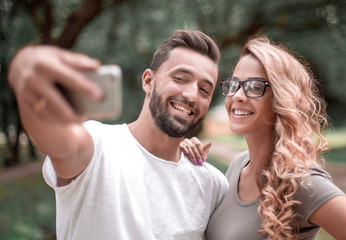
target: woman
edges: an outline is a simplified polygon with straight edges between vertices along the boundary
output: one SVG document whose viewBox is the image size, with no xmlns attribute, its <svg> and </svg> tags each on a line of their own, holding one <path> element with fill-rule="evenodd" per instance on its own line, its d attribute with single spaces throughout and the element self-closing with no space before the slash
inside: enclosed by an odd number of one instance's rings
<svg viewBox="0 0 346 240">
<path fill-rule="evenodd" d="M 229 239 L 315 239 L 321 227 L 337 239 L 346 239 L 346 198 L 344 193 L 332 183 L 329 174 L 322 169 L 323 161 L 321 155 L 326 149 L 327 142 L 322 134 L 327 124 L 324 100 L 318 96 L 316 83 L 307 65 L 296 59 L 284 46 L 274 44 L 264 36 L 255 36 L 248 41 L 243 49 L 240 59 L 236 66 L 232 77 L 221 82 L 221 86 L 232 132 L 244 135 L 249 149 L 238 155 L 231 163 L 226 174 L 230 184 L 228 191 L 223 201 L 211 217 L 206 234 L 208 239 L 214 240 Z M 198 159 L 205 159 L 208 146 L 202 146 L 197 138 L 191 140 L 185 139 L 180 147 L 194 163 Z"/>
</svg>

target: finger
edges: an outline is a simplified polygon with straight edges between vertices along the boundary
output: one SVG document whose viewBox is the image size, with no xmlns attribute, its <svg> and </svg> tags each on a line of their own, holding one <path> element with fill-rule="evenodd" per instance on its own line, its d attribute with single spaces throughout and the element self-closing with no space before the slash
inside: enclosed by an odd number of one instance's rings
<svg viewBox="0 0 346 240">
<path fill-rule="evenodd" d="M 204 154 L 201 141 L 198 138 L 194 137 L 190 139 L 192 140 L 191 141 L 194 147 L 192 147 L 192 149 L 196 158 L 198 165 L 202 166 L 204 161 L 203 158 L 203 152 Z"/>
<path fill-rule="evenodd" d="M 69 65 L 74 68 L 76 68 L 82 70 L 96 70 L 101 64 L 99 60 L 90 57 L 84 54 L 65 51 L 63 52 L 67 54 L 62 54 L 62 56 L 61 57 L 63 62 Z"/>
<path fill-rule="evenodd" d="M 203 147 L 203 156 L 202 154 L 203 162 L 205 162 L 207 160 L 209 151 L 211 146 L 211 142 L 206 143 Z"/>
<path fill-rule="evenodd" d="M 185 154 L 194 165 L 197 165 L 196 156 L 195 158 L 194 151 L 192 149 L 193 145 L 194 144 L 192 144 L 190 139 L 184 139 L 184 140 L 181 144 L 182 147 L 187 150 L 188 154 Z"/>
<path fill-rule="evenodd" d="M 179 146 L 180 150 L 184 152 L 183 153 L 186 155 L 189 155 L 189 152 L 183 141 L 182 141 Z"/>
<path fill-rule="evenodd" d="M 197 165 L 197 163 L 194 155 L 192 150 L 191 150 L 190 146 L 189 146 L 184 143 L 182 143 L 183 148 L 185 149 L 185 153 L 184 153 L 194 165 Z"/>
<path fill-rule="evenodd" d="M 33 112 L 42 117 L 42 120 L 48 119 L 53 121 L 56 120 L 64 121 L 81 122 L 86 118 L 84 116 L 80 116 L 75 112 L 67 101 L 53 85 L 43 77 L 35 76 L 35 82 L 33 79 L 28 86 L 28 91 L 35 95 L 35 103 L 31 107 L 35 105 L 40 99 L 44 99 L 46 102 L 45 108 L 38 112 L 34 110 Z"/>
<path fill-rule="evenodd" d="M 82 92 L 93 99 L 97 101 L 102 99 L 104 94 L 100 87 L 95 83 L 89 80 L 83 73 L 80 69 L 73 68 L 69 65 L 66 64 L 58 58 L 54 58 L 49 60 L 38 63 L 35 68 L 36 72 L 39 74 L 46 76 L 46 78 L 52 82 L 58 83 L 67 88 L 76 91 Z"/>
</svg>

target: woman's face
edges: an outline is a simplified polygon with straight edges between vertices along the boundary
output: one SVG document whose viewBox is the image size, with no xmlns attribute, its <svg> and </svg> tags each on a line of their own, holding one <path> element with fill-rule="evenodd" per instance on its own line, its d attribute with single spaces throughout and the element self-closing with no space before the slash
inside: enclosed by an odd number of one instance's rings
<svg viewBox="0 0 346 240">
<path fill-rule="evenodd" d="M 250 135 L 248 134 L 261 136 L 272 135 L 275 118 L 275 114 L 272 108 L 272 98 L 273 96 L 271 87 L 266 87 L 264 95 L 262 97 L 254 98 L 247 97 L 244 92 L 242 85 L 241 88 L 231 97 L 226 97 L 225 102 L 226 109 L 230 120 L 231 129 L 235 134 Z M 249 54 L 242 57 L 236 66 L 232 77 L 242 82 L 243 81 L 254 78 L 261 78 L 269 82 L 263 66 L 259 60 L 253 54 Z"/>
</svg>

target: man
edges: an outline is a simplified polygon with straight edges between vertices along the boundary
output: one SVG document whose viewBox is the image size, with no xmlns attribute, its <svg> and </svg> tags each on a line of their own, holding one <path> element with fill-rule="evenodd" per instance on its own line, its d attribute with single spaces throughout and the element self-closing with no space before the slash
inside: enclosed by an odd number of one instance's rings
<svg viewBox="0 0 346 240">
<path fill-rule="evenodd" d="M 215 43 L 207 36 L 200 31 L 179 30 L 159 46 L 153 57 L 150 69 L 145 70 L 142 76 L 142 85 L 146 95 L 142 110 L 137 120 L 129 124 L 115 125 L 108 125 L 93 121 L 82 123 L 85 119 L 74 112 L 54 86 L 58 83 L 75 91 L 81 91 L 96 100 L 102 97 L 101 90 L 86 80 L 79 70 L 95 69 L 99 66 L 98 62 L 86 56 L 51 47 L 37 46 L 29 46 L 19 51 L 12 61 L 9 71 L 9 82 L 15 93 L 24 127 L 40 150 L 48 155 L 43 167 L 43 174 L 46 181 L 56 192 L 57 215 L 57 239 L 204 239 L 204 233 L 209 217 L 221 200 L 228 184 L 222 173 L 207 163 L 200 167 L 196 167 L 179 151 L 179 145 L 184 136 L 202 120 L 207 111 L 217 82 L 219 51 Z"/>
</svg>

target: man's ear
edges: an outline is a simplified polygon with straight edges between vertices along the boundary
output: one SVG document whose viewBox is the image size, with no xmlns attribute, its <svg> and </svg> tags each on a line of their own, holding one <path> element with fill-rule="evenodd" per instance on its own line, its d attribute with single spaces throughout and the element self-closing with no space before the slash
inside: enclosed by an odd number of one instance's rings
<svg viewBox="0 0 346 240">
<path fill-rule="evenodd" d="M 150 95 L 153 87 L 154 86 L 154 82 L 153 80 L 154 76 L 154 72 L 150 69 L 146 69 L 142 75 L 142 87 L 145 93 Z"/>
</svg>

